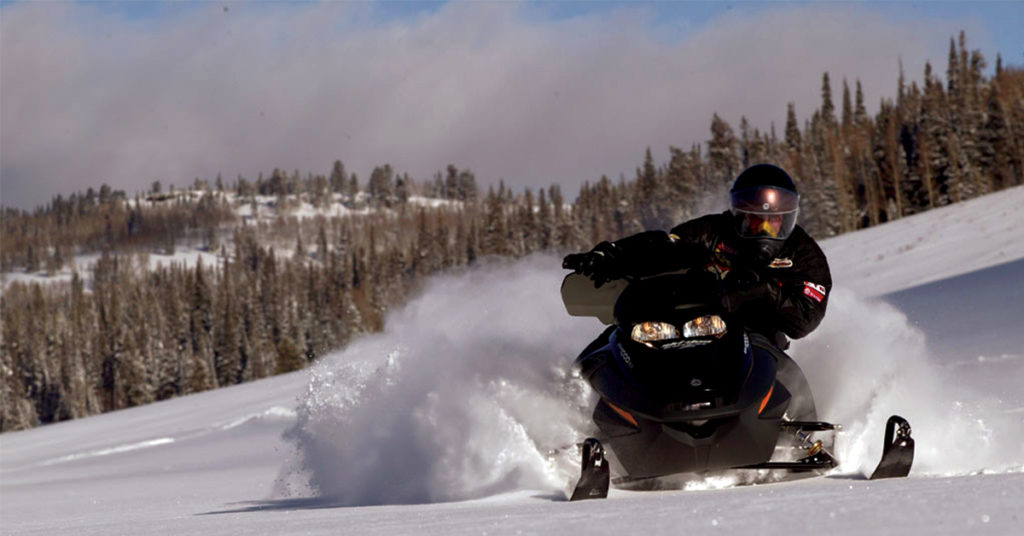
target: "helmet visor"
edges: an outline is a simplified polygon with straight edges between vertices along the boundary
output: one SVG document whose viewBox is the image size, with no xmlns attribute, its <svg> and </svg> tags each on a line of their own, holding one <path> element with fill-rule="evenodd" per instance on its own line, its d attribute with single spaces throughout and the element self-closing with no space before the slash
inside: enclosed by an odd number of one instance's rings
<svg viewBox="0 0 1024 536">
<path fill-rule="evenodd" d="M 734 211 L 737 216 L 739 236 L 745 238 L 760 238 L 785 239 L 790 235 L 796 223 L 797 211 L 781 214 L 759 214 Z"/>
<path fill-rule="evenodd" d="M 799 195 L 790 190 L 773 187 L 755 187 L 731 192 L 731 209 L 737 220 L 737 231 L 740 236 L 746 238 L 786 239 L 795 228 L 799 203 Z"/>
</svg>

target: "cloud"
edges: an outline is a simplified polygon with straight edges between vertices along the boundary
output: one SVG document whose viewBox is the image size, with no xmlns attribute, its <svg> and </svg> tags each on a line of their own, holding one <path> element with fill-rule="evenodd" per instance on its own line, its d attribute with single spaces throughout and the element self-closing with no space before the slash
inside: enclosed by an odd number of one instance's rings
<svg viewBox="0 0 1024 536">
<path fill-rule="evenodd" d="M 716 111 L 735 125 L 744 113 L 754 126 L 767 129 L 773 120 L 781 132 L 786 102 L 794 100 L 802 120 L 820 101 L 820 73 L 830 71 L 838 104 L 842 77 L 861 78 L 869 104 L 895 92 L 897 57 L 902 57 L 909 77 L 917 78 L 926 58 L 943 67 L 948 38 L 960 28 L 941 21 L 895 22 L 864 7 L 816 6 L 761 9 L 756 13 L 731 13 L 697 26 L 686 21 L 658 22 L 643 8 L 623 8 L 556 20 L 538 16 L 527 6 L 508 3 L 454 3 L 432 12 L 376 23 L 364 5 L 327 3 L 323 5 L 231 4 L 230 11 L 209 4 L 152 17 L 129 17 L 87 4 L 29 3 L 3 6 L 0 59 L 0 200 L 4 205 L 27 207 L 46 202 L 51 196 L 105 183 L 131 192 L 144 189 L 155 180 L 183 185 L 198 177 L 254 177 L 275 167 L 325 173 L 338 157 L 365 179 L 373 166 L 386 162 L 421 179 L 451 163 L 472 168 L 485 184 L 501 178 L 518 187 L 560 183 L 571 193 L 585 180 L 631 173 L 648 145 L 663 159 L 670 144 L 684 147 L 706 139 L 711 114 Z M 687 35 L 674 41 L 658 38 L 655 26 L 682 25 Z"/>
</svg>

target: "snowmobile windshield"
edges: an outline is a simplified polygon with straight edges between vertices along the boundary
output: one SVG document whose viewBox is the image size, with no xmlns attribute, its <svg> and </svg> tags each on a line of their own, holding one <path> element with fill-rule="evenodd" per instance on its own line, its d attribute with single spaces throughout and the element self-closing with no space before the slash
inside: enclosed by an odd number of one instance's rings
<svg viewBox="0 0 1024 536">
<path fill-rule="evenodd" d="M 768 187 L 757 187 L 736 191 L 731 194 L 731 212 L 735 216 L 738 236 L 746 238 L 786 239 L 795 227 L 798 213 L 799 195 L 787 189 Z"/>
</svg>

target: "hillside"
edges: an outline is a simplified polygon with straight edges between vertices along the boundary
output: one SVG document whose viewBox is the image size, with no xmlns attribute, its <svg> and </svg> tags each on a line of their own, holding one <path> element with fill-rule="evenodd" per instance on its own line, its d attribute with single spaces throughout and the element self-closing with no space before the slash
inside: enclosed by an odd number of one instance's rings
<svg viewBox="0 0 1024 536">
<path fill-rule="evenodd" d="M 808 373 L 823 416 L 848 426 L 838 453 L 843 464 L 827 477 L 787 483 L 736 487 L 740 480 L 724 475 L 680 483 L 681 490 L 656 492 L 613 491 L 608 501 L 562 502 L 574 468 L 544 453 L 578 434 L 585 397 L 563 373 L 577 351 L 599 328 L 595 321 L 566 317 L 555 292 L 562 274 L 556 258 L 540 254 L 518 262 L 493 262 L 430 279 L 408 305 L 389 314 L 383 333 L 361 337 L 342 352 L 329 354 L 308 370 L 63 423 L 0 435 L 0 520 L 4 534 L 115 533 L 442 534 L 593 532 L 732 534 L 786 530 L 835 534 L 1004 534 L 1020 531 L 1024 484 L 1024 399 L 1013 379 L 1024 377 L 1024 337 L 1016 325 L 1022 303 L 1005 283 L 1024 277 L 1024 241 L 1003 230 L 1024 228 L 1023 188 L 1016 188 L 823 242 L 837 282 L 828 315 L 819 331 L 794 345 L 792 353 Z M 909 479 L 869 482 L 859 476 L 877 460 L 884 417 L 897 411 L 913 422 L 919 450 Z M 982 315 L 988 320 L 986 330 L 930 331 L 925 324 L 939 320 L 953 325 Z M 955 356 L 934 353 L 955 341 L 966 346 Z M 1011 352 L 990 354 L 994 341 Z"/>
</svg>

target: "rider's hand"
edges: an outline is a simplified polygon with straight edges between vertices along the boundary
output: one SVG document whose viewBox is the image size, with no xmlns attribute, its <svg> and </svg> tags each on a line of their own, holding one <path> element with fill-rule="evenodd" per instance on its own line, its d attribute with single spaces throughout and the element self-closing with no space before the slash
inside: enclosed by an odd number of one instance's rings
<svg viewBox="0 0 1024 536">
<path fill-rule="evenodd" d="M 741 270 L 729 271 L 724 278 L 723 287 L 727 292 L 732 291 L 748 289 L 757 285 L 761 280 L 759 274 L 752 270 Z"/>
<path fill-rule="evenodd" d="M 571 269 L 576 273 L 582 273 L 593 280 L 596 288 L 611 280 L 620 278 L 625 275 L 622 269 L 621 251 L 611 242 L 601 242 L 590 251 L 586 253 L 568 255 L 563 260 L 563 268 Z"/>
<path fill-rule="evenodd" d="M 762 281 L 758 273 L 751 270 L 735 270 L 728 273 L 723 280 L 721 302 L 723 308 L 726 312 L 735 313 L 745 304 L 751 301 L 765 297 L 769 295 L 769 289 L 766 281 Z"/>
<path fill-rule="evenodd" d="M 586 253 L 577 253 L 575 254 L 570 254 L 564 257 L 562 265 L 563 269 L 567 269 L 572 270 L 576 273 L 582 273 L 582 269 L 584 261 L 587 255 Z"/>
</svg>

